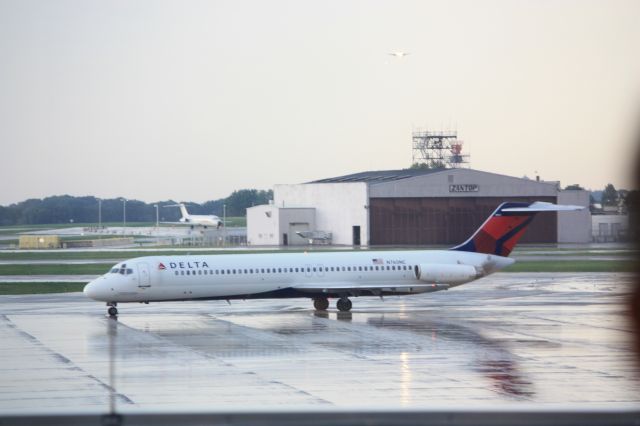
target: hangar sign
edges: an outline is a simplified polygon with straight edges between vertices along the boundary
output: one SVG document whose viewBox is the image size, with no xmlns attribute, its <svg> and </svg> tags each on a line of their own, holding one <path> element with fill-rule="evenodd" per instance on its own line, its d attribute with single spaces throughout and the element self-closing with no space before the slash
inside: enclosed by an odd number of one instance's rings
<svg viewBox="0 0 640 426">
<path fill-rule="evenodd" d="M 478 192 L 480 187 L 476 184 L 452 184 L 450 185 L 449 186 L 449 192 L 459 193 L 464 192 Z"/>
</svg>

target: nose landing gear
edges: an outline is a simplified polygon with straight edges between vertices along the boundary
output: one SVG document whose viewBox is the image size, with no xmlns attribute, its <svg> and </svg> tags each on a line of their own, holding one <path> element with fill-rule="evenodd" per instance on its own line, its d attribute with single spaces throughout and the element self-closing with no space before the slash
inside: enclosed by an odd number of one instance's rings
<svg viewBox="0 0 640 426">
<path fill-rule="evenodd" d="M 346 297 L 342 297 L 337 301 L 336 306 L 339 311 L 346 312 L 351 310 L 352 306 L 352 302 Z"/>
<path fill-rule="evenodd" d="M 109 317 L 115 317 L 118 315 L 117 304 L 116 302 L 107 302 L 108 309 L 107 310 Z"/>
</svg>

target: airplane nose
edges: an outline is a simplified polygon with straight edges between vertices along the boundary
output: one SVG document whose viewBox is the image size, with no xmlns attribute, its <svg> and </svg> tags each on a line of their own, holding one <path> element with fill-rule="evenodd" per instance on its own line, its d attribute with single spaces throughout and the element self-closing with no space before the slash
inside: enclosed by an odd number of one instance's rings
<svg viewBox="0 0 640 426">
<path fill-rule="evenodd" d="M 88 297 L 95 300 L 99 296 L 98 283 L 95 282 L 97 281 L 90 281 L 84 288 L 83 293 Z"/>
</svg>

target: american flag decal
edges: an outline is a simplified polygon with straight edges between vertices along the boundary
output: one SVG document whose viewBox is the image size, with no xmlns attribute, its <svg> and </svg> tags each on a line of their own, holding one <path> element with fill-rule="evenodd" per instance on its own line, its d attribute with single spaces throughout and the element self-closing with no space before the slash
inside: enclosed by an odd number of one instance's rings
<svg viewBox="0 0 640 426">
<path fill-rule="evenodd" d="M 158 269 L 161 270 L 165 270 L 166 268 L 164 264 L 163 263 L 159 263 Z"/>
<path fill-rule="evenodd" d="M 380 265 L 384 264 L 383 259 L 379 258 L 376 258 L 372 259 L 373 264 L 376 265 Z"/>
</svg>

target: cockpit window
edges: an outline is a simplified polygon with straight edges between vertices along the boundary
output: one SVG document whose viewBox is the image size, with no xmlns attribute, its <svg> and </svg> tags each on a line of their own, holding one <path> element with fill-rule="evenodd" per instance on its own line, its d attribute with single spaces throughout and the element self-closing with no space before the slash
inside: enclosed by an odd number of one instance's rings
<svg viewBox="0 0 640 426">
<path fill-rule="evenodd" d="M 118 273 L 119 271 L 119 269 L 118 268 L 114 268 L 110 270 L 110 273 Z"/>
</svg>

